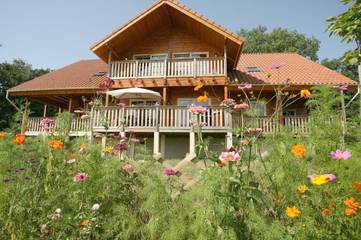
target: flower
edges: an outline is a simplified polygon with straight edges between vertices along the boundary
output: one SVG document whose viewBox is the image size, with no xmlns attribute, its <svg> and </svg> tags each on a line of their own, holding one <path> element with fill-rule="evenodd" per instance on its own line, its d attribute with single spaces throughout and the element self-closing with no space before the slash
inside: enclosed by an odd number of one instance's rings
<svg viewBox="0 0 361 240">
<path fill-rule="evenodd" d="M 219 161 L 218 163 L 217 161 L 217 165 L 222 168 L 227 164 L 223 161 Z"/>
<path fill-rule="evenodd" d="M 357 210 L 360 208 L 360 202 L 359 202 L 353 197 L 348 197 L 350 198 L 346 198 L 344 201 L 344 205 L 348 207 L 349 208 L 351 208 Z"/>
<path fill-rule="evenodd" d="M 64 143 L 60 141 L 50 141 L 49 140 L 48 145 L 52 148 L 56 150 L 65 148 L 64 147 Z"/>
<path fill-rule="evenodd" d="M 83 226 L 87 226 L 89 224 L 89 220 L 87 219 L 86 219 L 82 221 L 81 224 Z"/>
<path fill-rule="evenodd" d="M 89 176 L 88 174 L 84 173 L 78 173 L 73 177 L 73 181 L 76 182 L 82 182 L 88 180 Z"/>
<path fill-rule="evenodd" d="M 201 83 L 199 83 L 195 86 L 194 91 L 199 91 L 204 85 Z"/>
<path fill-rule="evenodd" d="M 357 210 L 350 208 L 346 208 L 345 211 L 345 215 L 348 216 L 352 216 L 356 214 L 357 214 Z"/>
<path fill-rule="evenodd" d="M 324 176 L 328 177 L 328 181 L 331 182 L 335 181 L 337 179 L 336 175 L 332 174 L 324 174 Z"/>
<path fill-rule="evenodd" d="M 322 175 L 312 175 L 307 177 L 309 177 L 311 182 L 313 185 L 317 185 L 319 186 L 325 184 L 329 182 L 335 181 L 338 178 L 333 174 L 324 174 Z"/>
<path fill-rule="evenodd" d="M 74 153 L 68 153 L 67 156 L 67 158 L 71 158 L 71 159 L 76 157 L 76 154 Z"/>
<path fill-rule="evenodd" d="M 234 105 L 234 109 L 236 110 L 240 110 L 243 109 L 241 110 L 249 109 L 249 105 L 246 103 L 242 103 Z"/>
<path fill-rule="evenodd" d="M 78 149 L 80 150 L 78 151 L 82 154 L 85 153 L 86 149 L 86 145 L 85 144 L 81 144 Z"/>
<path fill-rule="evenodd" d="M 48 131 L 49 131 L 53 130 L 55 126 L 55 122 L 54 119 L 48 118 L 43 118 L 40 122 L 40 127 L 44 128 L 43 129 L 43 130 Z"/>
<path fill-rule="evenodd" d="M 359 194 L 361 194 L 361 182 L 353 182 L 352 184 L 356 189 Z"/>
<path fill-rule="evenodd" d="M 105 153 L 111 154 L 113 151 L 113 147 L 109 146 L 106 146 L 103 151 Z"/>
<path fill-rule="evenodd" d="M 134 170 L 134 166 L 131 164 L 125 164 L 122 168 L 125 172 L 130 173 L 132 173 Z"/>
<path fill-rule="evenodd" d="M 291 207 L 287 207 L 286 211 L 286 215 L 291 218 L 295 218 L 300 216 L 301 215 L 301 211 L 295 206 Z"/>
<path fill-rule="evenodd" d="M 249 144 L 249 140 L 247 139 L 242 139 L 240 142 L 241 145 L 248 145 Z"/>
<path fill-rule="evenodd" d="M 248 128 L 247 131 L 248 133 L 256 135 L 257 134 L 263 133 L 261 132 L 263 131 L 262 128 Z"/>
<path fill-rule="evenodd" d="M 188 112 L 190 112 L 194 114 L 202 114 L 206 112 L 207 110 L 207 108 L 202 106 L 190 106 L 188 110 Z"/>
<path fill-rule="evenodd" d="M 97 203 L 93 205 L 91 209 L 92 211 L 96 211 L 100 208 L 100 204 L 97 204 Z"/>
<path fill-rule="evenodd" d="M 6 133 L 2 131 L 0 133 L 0 139 L 4 139 L 6 137 Z"/>
<path fill-rule="evenodd" d="M 207 126 L 207 122 L 202 122 L 199 124 L 199 128 L 200 126 L 202 128 Z"/>
<path fill-rule="evenodd" d="M 309 90 L 305 89 L 303 90 L 301 90 L 300 95 L 301 98 L 305 98 L 306 99 L 310 98 L 311 94 Z"/>
<path fill-rule="evenodd" d="M 62 210 L 59 208 L 57 209 L 56 209 L 54 213 L 52 215 L 51 219 L 54 220 L 59 220 L 60 219 Z"/>
<path fill-rule="evenodd" d="M 126 151 L 128 149 L 128 145 L 124 142 L 120 141 L 119 143 L 114 146 L 114 150 L 122 152 L 122 151 Z"/>
<path fill-rule="evenodd" d="M 220 105 L 221 106 L 229 108 L 234 108 L 234 105 L 236 105 L 236 101 L 234 99 L 230 98 L 227 99 L 222 101 Z"/>
<path fill-rule="evenodd" d="M 238 88 L 240 90 L 245 89 L 243 90 L 248 89 L 246 90 L 252 89 L 253 85 L 249 83 L 245 83 L 244 85 L 239 85 Z"/>
<path fill-rule="evenodd" d="M 235 161 L 239 161 L 240 159 L 239 153 L 234 151 L 230 151 L 232 152 L 222 152 L 220 156 L 219 155 L 219 160 L 224 162 Z"/>
<path fill-rule="evenodd" d="M 197 99 L 197 102 L 207 102 L 208 101 L 208 97 L 206 92 L 205 91 L 203 96 L 199 96 Z"/>
<path fill-rule="evenodd" d="M 293 146 L 292 147 L 291 151 L 294 156 L 300 157 L 304 157 L 306 153 L 306 150 L 304 146 L 300 144 L 296 144 Z"/>
<path fill-rule="evenodd" d="M 306 185 L 302 185 L 298 187 L 297 190 L 298 192 L 302 194 L 306 193 L 309 189 Z"/>
<path fill-rule="evenodd" d="M 17 145 L 23 145 L 25 142 L 25 135 L 21 134 L 16 134 L 16 135 L 13 140 L 13 143 Z"/>
<path fill-rule="evenodd" d="M 278 69 L 286 65 L 287 64 L 281 63 L 275 63 L 277 64 L 273 64 L 269 67 L 272 69 Z"/>
<path fill-rule="evenodd" d="M 351 152 L 347 151 L 342 151 L 338 149 L 336 151 L 332 151 L 330 154 L 331 157 L 336 160 L 347 160 L 352 156 Z"/>
<path fill-rule="evenodd" d="M 135 143 L 140 143 L 141 140 L 137 138 L 130 138 L 130 142 Z"/>
<path fill-rule="evenodd" d="M 84 114 L 79 118 L 82 120 L 86 120 L 90 119 L 90 116 L 88 114 Z"/>
<path fill-rule="evenodd" d="M 348 89 L 348 85 L 341 85 L 337 87 L 340 91 L 347 91 Z"/>
<path fill-rule="evenodd" d="M 76 161 L 76 159 L 71 159 L 66 162 L 66 163 L 70 165 L 75 163 Z"/>
<path fill-rule="evenodd" d="M 170 167 L 168 167 L 164 169 L 164 175 L 169 177 L 172 176 L 176 175 L 176 170 Z"/>
</svg>

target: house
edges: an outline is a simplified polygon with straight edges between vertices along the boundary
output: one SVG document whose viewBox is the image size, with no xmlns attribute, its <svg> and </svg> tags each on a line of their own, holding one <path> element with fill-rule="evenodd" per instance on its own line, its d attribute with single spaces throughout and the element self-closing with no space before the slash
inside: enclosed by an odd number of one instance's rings
<svg viewBox="0 0 361 240">
<path fill-rule="evenodd" d="M 228 98 L 237 99 L 242 98 L 242 93 L 239 89 L 239 85 L 252 84 L 251 93 L 264 99 L 268 104 L 252 103 L 252 107 L 257 110 L 257 116 L 253 117 L 252 125 L 262 128 L 264 132 L 275 132 L 282 124 L 295 132 L 307 132 L 308 112 L 302 99 L 284 109 L 281 120 L 268 120 L 274 111 L 276 102 L 273 98 L 277 87 L 286 86 L 284 90 L 296 92 L 314 85 L 356 85 L 355 81 L 303 57 L 295 53 L 244 54 L 242 50 L 245 43 L 244 39 L 177 2 L 172 0 L 161 0 L 89 48 L 100 58 L 96 60 L 82 60 L 14 87 L 7 92 L 10 97 L 21 96 L 44 103 L 44 118 L 49 104 L 55 106 L 61 111 L 75 112 L 73 121 L 71 134 L 75 136 L 132 130 L 148 136 L 154 154 L 169 157 L 178 157 L 187 153 L 194 153 L 195 145 L 195 135 L 191 115 L 187 110 L 187 105 L 198 104 L 196 98 L 205 91 L 209 99 L 201 104 L 209 108 L 202 118 L 206 125 L 203 130 L 206 134 L 222 142 L 218 147 L 231 146 L 232 140 L 231 127 L 245 123 L 219 105 Z M 102 109 L 91 109 L 91 119 L 82 120 L 79 113 L 99 91 L 99 85 L 110 77 L 114 82 L 111 89 L 139 87 L 154 90 L 162 95 L 161 103 L 153 100 L 133 99 L 123 101 L 126 107 L 117 106 L 116 100 L 106 95 Z M 37 135 L 43 131 L 39 124 L 42 117 L 29 119 L 26 135 Z M 204 87 L 199 91 L 193 91 L 196 85 Z M 106 120 L 107 128 L 103 127 Z"/>
</svg>

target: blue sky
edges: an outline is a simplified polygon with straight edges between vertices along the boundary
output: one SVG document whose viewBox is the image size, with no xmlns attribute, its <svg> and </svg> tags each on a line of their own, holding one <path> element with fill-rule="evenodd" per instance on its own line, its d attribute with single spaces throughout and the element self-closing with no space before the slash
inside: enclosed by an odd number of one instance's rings
<svg viewBox="0 0 361 240">
<path fill-rule="evenodd" d="M 152 4 L 155 0 L 9 0 L 1 0 L 0 29 L 0 55 L 0 62 L 11 61 L 15 58 L 22 58 L 37 68 L 47 68 L 56 69 L 81 59 L 91 59 L 97 57 L 88 49 L 92 44 L 127 21 Z M 348 45 L 341 43 L 339 38 L 335 37 L 330 38 L 325 29 L 327 24 L 323 19 L 344 12 L 346 7 L 337 0 L 181 0 L 182 3 L 231 30 L 236 31 L 240 28 L 252 28 L 258 25 L 263 25 L 271 29 L 278 27 L 282 27 L 301 32 L 309 36 L 314 36 L 322 42 L 319 54 L 320 59 L 340 57 L 345 51 L 354 48 L 354 45 Z"/>
</svg>

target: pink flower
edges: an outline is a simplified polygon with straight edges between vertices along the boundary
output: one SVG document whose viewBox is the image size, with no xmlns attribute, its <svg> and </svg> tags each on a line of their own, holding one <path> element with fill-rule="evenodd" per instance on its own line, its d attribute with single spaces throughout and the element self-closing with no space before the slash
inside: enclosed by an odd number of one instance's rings
<svg viewBox="0 0 361 240">
<path fill-rule="evenodd" d="M 56 220 L 55 221 L 60 219 L 61 215 L 61 209 L 59 208 L 57 209 L 56 209 L 51 218 L 52 220 Z"/>
<path fill-rule="evenodd" d="M 116 105 L 120 107 L 125 107 L 126 105 L 127 104 L 121 102 L 116 104 Z"/>
<path fill-rule="evenodd" d="M 169 177 L 172 176 L 176 175 L 176 170 L 170 167 L 168 167 L 164 169 L 164 175 Z"/>
<path fill-rule="evenodd" d="M 88 174 L 84 173 L 78 173 L 73 177 L 73 181 L 76 182 L 80 182 L 88 180 L 89 176 Z"/>
<path fill-rule="evenodd" d="M 324 174 L 324 176 L 328 177 L 328 181 L 331 182 L 335 181 L 337 179 L 336 175 L 332 174 Z"/>
<path fill-rule="evenodd" d="M 240 90 L 245 89 L 243 90 L 247 90 L 252 89 L 253 85 L 249 83 L 245 83 L 244 85 L 239 85 L 238 88 Z"/>
<path fill-rule="evenodd" d="M 80 117 L 82 121 L 83 120 L 87 120 L 90 119 L 90 116 L 86 114 L 84 114 Z"/>
<path fill-rule="evenodd" d="M 201 128 L 207 126 L 207 123 L 206 122 L 202 122 L 199 124 L 199 128 L 200 126 Z"/>
<path fill-rule="evenodd" d="M 247 139 L 243 139 L 243 141 L 242 139 L 240 143 L 243 145 L 248 145 L 249 144 L 249 140 Z"/>
<path fill-rule="evenodd" d="M 261 133 L 263 131 L 262 128 L 248 128 L 248 133 L 255 134 Z"/>
<path fill-rule="evenodd" d="M 188 110 L 188 112 L 190 112 L 194 114 L 202 114 L 206 112 L 207 110 L 207 108 L 202 106 L 190 106 Z"/>
<path fill-rule="evenodd" d="M 332 151 L 330 154 L 331 157 L 336 160 L 347 160 L 352 156 L 351 152 L 347 151 L 342 151 L 338 149 L 336 151 Z"/>
<path fill-rule="evenodd" d="M 219 160 L 223 162 L 235 161 L 239 161 L 240 159 L 239 153 L 234 151 L 230 151 L 232 152 L 222 152 L 220 156 L 219 155 Z"/>
<path fill-rule="evenodd" d="M 130 138 L 130 142 L 135 143 L 140 143 L 140 139 L 134 138 Z"/>
<path fill-rule="evenodd" d="M 285 63 L 280 63 L 282 64 L 272 64 L 270 68 L 273 69 L 278 69 L 286 65 Z"/>
<path fill-rule="evenodd" d="M 48 118 L 43 118 L 40 122 L 40 127 L 41 127 L 46 131 L 50 131 L 54 129 L 55 123 L 54 119 Z"/>
<path fill-rule="evenodd" d="M 342 86 L 338 86 L 338 89 L 341 91 L 347 91 L 348 89 L 348 85 L 340 85 Z"/>
<path fill-rule="evenodd" d="M 246 103 L 242 103 L 234 105 L 234 109 L 236 110 L 240 110 L 243 109 L 241 110 L 248 109 L 249 109 L 249 105 Z"/>
<path fill-rule="evenodd" d="M 128 130 L 128 134 L 134 134 L 137 133 L 133 130 Z"/>
<path fill-rule="evenodd" d="M 130 164 L 126 164 L 122 167 L 124 171 L 128 173 L 132 173 L 134 170 L 134 166 Z"/>
</svg>

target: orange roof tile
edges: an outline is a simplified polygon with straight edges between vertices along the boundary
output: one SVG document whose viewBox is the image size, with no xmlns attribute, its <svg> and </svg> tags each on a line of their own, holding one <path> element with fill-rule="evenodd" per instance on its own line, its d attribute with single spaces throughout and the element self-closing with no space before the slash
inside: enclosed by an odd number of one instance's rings
<svg viewBox="0 0 361 240">
<path fill-rule="evenodd" d="M 243 83 L 277 85 L 284 84 L 288 81 L 292 85 L 315 85 L 324 84 L 335 85 L 344 84 L 355 85 L 358 83 L 341 74 L 313 61 L 306 58 L 296 53 L 260 53 L 256 54 L 241 54 L 237 67 L 237 70 L 232 72 L 230 76 L 231 83 L 237 81 Z M 247 71 L 247 67 L 256 67 L 261 71 L 257 72 Z M 276 65 L 281 66 L 277 69 L 275 69 Z"/>
<path fill-rule="evenodd" d="M 85 89 L 96 89 L 100 82 L 105 79 L 105 76 L 97 76 L 96 73 L 101 72 L 107 72 L 107 64 L 100 60 L 82 60 L 59 69 L 31 80 L 23 83 L 8 90 L 11 92 L 36 91 L 55 90 Z"/>
</svg>

